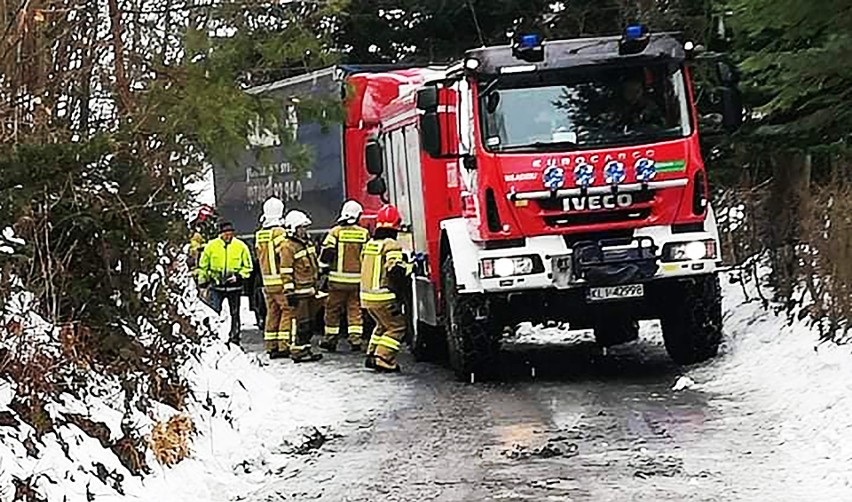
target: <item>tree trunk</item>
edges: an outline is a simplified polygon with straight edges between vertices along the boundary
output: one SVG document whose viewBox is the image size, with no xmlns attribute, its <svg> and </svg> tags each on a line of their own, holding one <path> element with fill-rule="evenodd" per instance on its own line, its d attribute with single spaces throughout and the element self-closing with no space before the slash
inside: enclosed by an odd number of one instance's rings
<svg viewBox="0 0 852 502">
<path fill-rule="evenodd" d="M 129 85 L 125 65 L 124 49 L 122 37 L 121 12 L 118 7 L 117 0 L 107 0 L 111 22 L 112 46 L 113 44 L 116 87 L 118 98 L 118 110 L 120 116 L 132 110 L 132 104 Z"/>
<path fill-rule="evenodd" d="M 773 177 L 768 202 L 768 243 L 773 269 L 772 278 L 780 298 L 789 300 L 797 283 L 798 273 L 798 257 L 796 248 L 802 236 L 801 223 L 807 209 L 810 197 L 811 157 L 807 152 L 788 150 L 776 151 L 772 156 Z"/>
</svg>

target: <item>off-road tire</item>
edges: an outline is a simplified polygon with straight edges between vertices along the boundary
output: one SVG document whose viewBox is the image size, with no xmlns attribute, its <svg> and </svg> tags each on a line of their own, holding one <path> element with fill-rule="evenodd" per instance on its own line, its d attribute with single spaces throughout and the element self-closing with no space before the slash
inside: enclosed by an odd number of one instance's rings
<svg viewBox="0 0 852 502">
<path fill-rule="evenodd" d="M 600 318 L 595 322 L 593 327 L 595 334 L 596 344 L 602 347 L 609 347 L 630 342 L 638 339 L 639 333 L 639 328 L 638 321 L 630 317 L 621 317 L 616 315 L 608 318 Z"/>
<path fill-rule="evenodd" d="M 447 257 L 441 266 L 442 286 L 442 295 L 444 302 L 444 320 L 449 362 L 457 378 L 462 381 L 471 381 L 471 374 L 474 380 L 485 380 L 494 377 L 498 366 L 497 361 L 499 350 L 499 333 L 489 316 L 477 319 L 477 313 L 487 312 L 487 300 L 483 294 L 466 294 L 462 295 L 458 293 L 452 257 Z"/>
<path fill-rule="evenodd" d="M 722 338 L 722 317 L 721 290 L 718 276 L 713 274 L 675 282 L 667 291 L 665 310 L 660 315 L 665 346 L 671 359 L 678 364 L 687 365 L 705 361 L 717 355 Z"/>
</svg>

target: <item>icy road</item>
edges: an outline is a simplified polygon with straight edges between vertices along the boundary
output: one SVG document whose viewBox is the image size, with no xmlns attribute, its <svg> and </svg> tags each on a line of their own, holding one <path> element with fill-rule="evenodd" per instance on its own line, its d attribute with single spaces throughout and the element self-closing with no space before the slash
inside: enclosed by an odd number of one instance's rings
<svg viewBox="0 0 852 502">
<path fill-rule="evenodd" d="M 499 382 L 470 385 L 455 382 L 449 370 L 403 358 L 404 374 L 396 376 L 377 376 L 362 367 L 362 357 L 343 351 L 311 366 L 274 361 L 267 368 L 310 409 L 318 433 L 304 428 L 301 440 L 270 434 L 264 447 L 287 457 L 275 463 L 269 456 L 250 457 L 240 468 L 264 480 L 255 490 L 238 496 L 238 500 L 416 501 L 801 501 L 852 500 L 852 403 L 852 368 L 848 351 L 826 348 L 816 352 L 810 334 L 750 304 L 727 308 L 725 354 L 709 364 L 683 370 L 668 361 L 655 323 L 644 324 L 641 340 L 601 353 L 588 341 L 564 340 L 546 330 L 511 346 L 505 358 L 503 377 Z M 251 331 L 246 344 L 247 351 L 261 350 L 260 334 Z M 278 419 L 285 431 L 290 412 L 283 406 Z M 743 300 L 730 293 L 727 302 Z"/>
</svg>

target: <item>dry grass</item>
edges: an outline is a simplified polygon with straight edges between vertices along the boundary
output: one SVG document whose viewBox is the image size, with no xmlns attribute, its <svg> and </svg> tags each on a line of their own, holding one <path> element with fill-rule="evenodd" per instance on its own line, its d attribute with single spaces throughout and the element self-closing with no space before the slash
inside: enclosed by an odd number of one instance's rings
<svg viewBox="0 0 852 502">
<path fill-rule="evenodd" d="M 189 456 L 191 452 L 190 447 L 191 437 L 195 432 L 195 428 L 190 416 L 183 414 L 172 416 L 167 422 L 158 422 L 153 429 L 149 437 L 149 446 L 155 457 L 162 465 L 173 466 Z"/>
</svg>

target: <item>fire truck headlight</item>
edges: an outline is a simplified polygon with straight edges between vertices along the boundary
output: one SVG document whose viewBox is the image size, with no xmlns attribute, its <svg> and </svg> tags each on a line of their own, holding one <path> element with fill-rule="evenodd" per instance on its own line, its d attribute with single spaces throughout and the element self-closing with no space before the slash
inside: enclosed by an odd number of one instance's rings
<svg viewBox="0 0 852 502">
<path fill-rule="evenodd" d="M 514 260 L 507 258 L 502 258 L 494 261 L 494 270 L 495 274 L 499 277 L 506 277 L 511 276 L 515 274 L 515 269 Z"/>
<path fill-rule="evenodd" d="M 482 278 L 506 277 L 531 274 L 542 270 L 536 270 L 536 260 L 531 256 L 521 256 L 517 257 L 490 259 L 483 259 L 480 264 L 480 270 Z"/>
<path fill-rule="evenodd" d="M 713 239 L 709 240 L 692 241 L 677 243 L 672 243 L 665 245 L 663 251 L 663 261 L 695 261 L 700 260 L 715 259 L 717 255 L 716 243 Z"/>
</svg>

